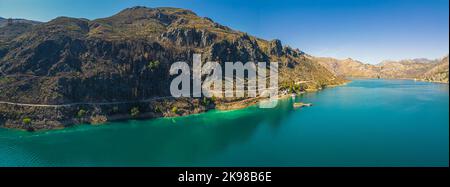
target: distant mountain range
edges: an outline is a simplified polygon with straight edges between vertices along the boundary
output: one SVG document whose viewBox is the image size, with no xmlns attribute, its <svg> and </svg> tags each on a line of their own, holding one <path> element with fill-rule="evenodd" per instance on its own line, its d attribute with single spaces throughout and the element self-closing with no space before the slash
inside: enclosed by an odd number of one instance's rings
<svg viewBox="0 0 450 187">
<path fill-rule="evenodd" d="M 16 23 L 25 23 L 34 25 L 42 23 L 40 22 L 31 20 L 21 19 L 16 19 L 14 18 L 8 19 L 0 17 L 0 27 L 3 27 L 9 25 L 7 24 Z"/>
<path fill-rule="evenodd" d="M 351 59 L 340 60 L 332 58 L 313 58 L 336 75 L 339 75 L 347 77 L 386 78 L 391 79 L 413 79 L 425 81 L 447 83 L 449 82 L 449 66 L 448 55 L 440 59 L 431 60 L 422 58 L 418 59 L 395 61 L 384 61 L 379 64 L 373 65 L 369 64 L 365 64 L 359 61 Z"/>
</svg>

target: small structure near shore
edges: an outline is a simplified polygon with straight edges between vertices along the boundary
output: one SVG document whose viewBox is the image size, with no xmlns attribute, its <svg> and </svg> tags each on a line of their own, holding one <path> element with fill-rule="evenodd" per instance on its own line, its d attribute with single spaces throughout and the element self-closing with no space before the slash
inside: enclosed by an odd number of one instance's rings
<svg viewBox="0 0 450 187">
<path fill-rule="evenodd" d="M 313 105 L 310 103 L 305 103 L 299 102 L 301 103 L 294 103 L 293 107 L 294 105 L 294 108 L 296 108 L 309 107 Z"/>
</svg>

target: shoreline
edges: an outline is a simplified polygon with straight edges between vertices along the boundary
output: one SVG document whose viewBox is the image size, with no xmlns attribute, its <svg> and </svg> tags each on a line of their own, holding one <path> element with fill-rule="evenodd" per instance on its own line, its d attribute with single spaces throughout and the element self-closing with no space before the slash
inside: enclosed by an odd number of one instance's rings
<svg viewBox="0 0 450 187">
<path fill-rule="evenodd" d="M 449 84 L 449 82 L 439 81 L 428 81 L 423 79 L 407 78 L 384 78 L 368 77 L 347 77 L 345 78 L 352 79 L 367 79 L 384 80 L 407 80 L 421 82 L 432 83 L 445 84 Z"/>
<path fill-rule="evenodd" d="M 0 128 L 21 130 L 33 132 L 36 131 L 44 131 L 62 129 L 82 124 L 87 124 L 95 126 L 101 126 L 108 122 L 132 120 L 146 120 L 170 117 L 180 117 L 203 113 L 213 110 L 226 111 L 238 110 L 250 107 L 256 105 L 261 101 L 268 98 L 263 98 L 259 97 L 255 98 L 248 98 L 241 100 L 221 103 L 219 102 L 213 102 L 214 107 L 210 104 L 200 107 L 190 107 L 179 108 L 182 112 L 171 112 L 170 108 L 174 106 L 179 102 L 186 102 L 183 104 L 191 105 L 199 102 L 198 99 L 187 98 L 179 99 L 175 98 L 167 99 L 165 96 L 162 102 L 169 102 L 166 100 L 170 100 L 168 108 L 166 105 L 165 110 L 158 112 L 143 112 L 137 116 L 132 116 L 126 112 L 114 114 L 91 114 L 90 116 L 82 118 L 70 117 L 64 120 L 49 119 L 45 118 L 37 121 L 32 124 L 39 125 L 39 128 L 22 124 L 19 119 L 15 120 L 4 120 L 0 119 Z M 18 107 L 31 108 L 50 108 L 55 110 L 60 109 L 74 110 L 76 107 L 68 104 L 56 105 L 48 105 L 36 104 L 36 106 L 31 106 L 35 104 L 20 104 L 9 102 L 2 102 L 0 105 L 9 105 L 14 108 Z M 135 101 L 125 102 L 115 102 L 117 103 L 131 106 L 130 103 L 137 104 L 141 104 L 160 105 L 157 101 L 159 99 L 149 99 L 144 102 Z M 309 89 L 299 94 L 317 92 L 327 88 L 331 88 L 345 85 L 352 80 L 348 80 L 340 84 L 336 84 L 328 85 L 323 88 L 315 89 Z M 289 94 L 282 95 L 278 95 L 277 100 L 285 99 L 292 96 Z M 82 106 L 86 104 L 78 104 Z M 90 106 L 94 108 L 98 106 Z M 107 105 L 104 102 L 103 105 Z"/>
</svg>

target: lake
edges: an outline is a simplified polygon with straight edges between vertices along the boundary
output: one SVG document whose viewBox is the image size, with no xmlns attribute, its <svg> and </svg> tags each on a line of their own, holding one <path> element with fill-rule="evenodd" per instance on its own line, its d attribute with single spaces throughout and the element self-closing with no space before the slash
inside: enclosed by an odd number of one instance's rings
<svg viewBox="0 0 450 187">
<path fill-rule="evenodd" d="M 101 126 L 81 125 L 65 129 L 30 133 L 18 130 L 0 129 L 0 166 L 448 166 L 449 150 L 449 84 L 441 84 L 418 82 L 407 80 L 391 80 L 357 79 L 344 86 L 329 88 L 319 92 L 303 94 L 294 99 L 290 98 L 281 100 L 275 109 L 261 109 L 255 106 L 240 110 L 228 111 L 211 111 L 206 113 L 176 118 L 166 118 L 138 121 L 112 122 Z M 292 105 L 296 102 L 314 103 L 312 107 L 294 109 Z"/>
</svg>

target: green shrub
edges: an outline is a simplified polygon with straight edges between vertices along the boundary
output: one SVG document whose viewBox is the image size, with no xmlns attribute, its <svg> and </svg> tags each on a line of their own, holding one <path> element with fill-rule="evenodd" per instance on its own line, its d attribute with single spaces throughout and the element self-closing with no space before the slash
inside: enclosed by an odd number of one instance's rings
<svg viewBox="0 0 450 187">
<path fill-rule="evenodd" d="M 148 65 L 146 66 L 152 71 L 153 71 L 157 69 L 159 67 L 160 63 L 157 59 L 156 61 L 150 61 Z"/>
<path fill-rule="evenodd" d="M 118 113 L 119 111 L 119 107 L 118 106 L 114 106 L 112 110 L 113 110 L 114 113 Z"/>
<path fill-rule="evenodd" d="M 7 83 L 11 81 L 13 81 L 13 79 L 8 77 L 0 77 L 0 83 Z"/>
<path fill-rule="evenodd" d="M 130 112 L 131 116 L 134 118 L 136 118 L 140 113 L 139 108 L 137 107 L 133 107 Z"/>
<path fill-rule="evenodd" d="M 307 89 L 307 85 L 303 84 L 294 84 L 290 85 L 288 89 L 289 91 L 289 93 L 299 93 L 305 91 Z"/>
<path fill-rule="evenodd" d="M 171 111 L 174 113 L 178 113 L 178 108 L 177 107 L 173 107 Z"/>
<path fill-rule="evenodd" d="M 31 124 L 31 119 L 28 117 L 24 117 L 26 118 L 23 118 L 22 122 L 27 125 Z"/>
<path fill-rule="evenodd" d="M 208 106 L 210 104 L 210 100 L 208 98 L 204 97 L 202 101 L 202 103 L 204 106 Z"/>
<path fill-rule="evenodd" d="M 161 113 L 162 111 L 159 106 L 156 106 L 154 110 L 156 113 Z"/>
<path fill-rule="evenodd" d="M 77 118 L 81 118 L 85 116 L 86 115 L 86 111 L 82 109 L 80 109 L 77 113 Z"/>
</svg>

